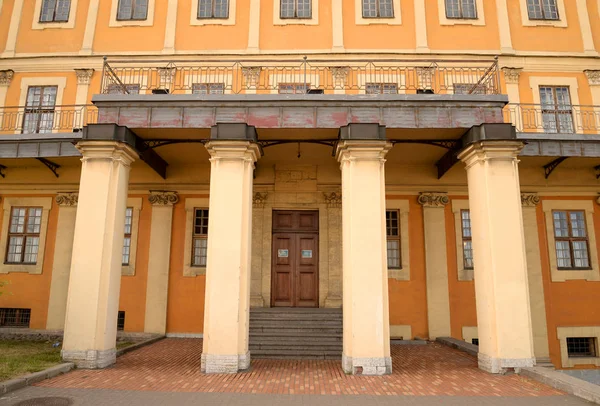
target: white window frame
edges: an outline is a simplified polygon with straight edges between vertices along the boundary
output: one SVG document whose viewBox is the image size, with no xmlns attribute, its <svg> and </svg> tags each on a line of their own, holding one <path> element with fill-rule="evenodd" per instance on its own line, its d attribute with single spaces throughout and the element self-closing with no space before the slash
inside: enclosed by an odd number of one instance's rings
<svg viewBox="0 0 600 406">
<path fill-rule="evenodd" d="M 521 21 L 523 26 L 550 26 L 563 28 L 568 27 L 568 23 L 567 18 L 564 0 L 557 0 L 557 3 L 559 18 L 558 20 L 530 20 L 527 7 L 527 0 L 520 0 L 521 17 Z"/>
<path fill-rule="evenodd" d="M 281 9 L 281 0 L 273 0 L 273 25 L 277 26 L 290 25 L 319 25 L 319 0 L 312 0 L 311 8 L 312 12 L 311 14 L 311 18 L 288 18 L 282 19 L 280 15 Z"/>
<path fill-rule="evenodd" d="M 452 199 L 452 211 L 454 215 L 456 248 L 457 267 L 458 281 L 474 281 L 474 269 L 465 269 L 464 264 L 463 238 L 462 231 L 462 225 L 461 210 L 469 210 L 469 201 L 465 199 Z"/>
<path fill-rule="evenodd" d="M 355 25 L 401 25 L 402 21 L 401 14 L 402 16 L 401 5 L 400 0 L 392 0 L 393 9 L 394 17 L 377 18 L 364 18 L 362 11 L 362 0 L 355 0 Z"/>
<path fill-rule="evenodd" d="M 132 207 L 131 241 L 130 248 L 129 261 L 128 265 L 122 265 L 121 274 L 123 276 L 134 276 L 135 274 L 139 228 L 140 213 L 142 206 L 142 198 L 128 198 L 126 208 Z"/>
<path fill-rule="evenodd" d="M 198 208 L 209 209 L 209 198 L 186 198 L 184 203 L 186 216 L 185 217 L 185 230 L 183 268 L 183 277 L 193 277 L 201 275 L 206 275 L 206 267 L 192 266 L 192 249 L 193 233 L 195 209 Z M 210 215 L 210 209 L 209 211 L 209 217 Z"/>
<path fill-rule="evenodd" d="M 49 212 L 52 207 L 52 197 L 4 197 L 2 202 L 3 210 L 2 227 L 0 237 L 0 247 L 1 253 L 0 270 L 0 274 L 7 273 L 19 273 L 42 274 L 45 255 L 45 249 L 47 232 L 49 217 Z M 35 264 L 5 264 L 11 212 L 13 207 L 42 207 L 42 215 L 40 228 L 38 252 L 37 260 Z"/>
<path fill-rule="evenodd" d="M 111 9 L 110 14 L 109 27 L 119 27 L 142 26 L 153 26 L 154 22 L 155 6 L 156 0 L 149 0 L 148 5 L 147 18 L 144 20 L 117 20 L 119 0 L 112 0 Z"/>
<path fill-rule="evenodd" d="M 439 24 L 443 26 L 463 25 L 484 26 L 486 25 L 485 15 L 484 8 L 484 0 L 476 0 L 477 18 L 473 19 L 448 18 L 446 14 L 446 5 L 445 0 L 438 0 L 438 8 Z"/>
<path fill-rule="evenodd" d="M 191 0 L 191 4 L 192 8 L 190 16 L 190 25 L 193 26 L 216 25 L 235 25 L 236 21 L 237 0 L 229 0 L 229 11 L 228 18 L 197 18 L 199 5 L 199 0 Z"/>
<path fill-rule="evenodd" d="M 410 262 L 409 219 L 409 215 L 410 207 L 409 200 L 388 198 L 386 200 L 386 210 L 399 210 L 400 232 L 400 243 L 401 269 L 388 269 L 388 278 L 405 281 L 410 280 Z M 387 250 L 386 252 L 385 258 L 386 260 L 386 268 L 387 266 Z"/>
<path fill-rule="evenodd" d="M 600 345 L 600 326 L 582 326 L 580 327 L 557 327 L 557 337 L 560 343 L 561 357 L 561 366 L 564 368 L 569 368 L 574 367 L 577 365 L 592 365 L 600 367 L 600 356 L 594 357 L 569 357 L 568 355 L 567 338 L 572 337 L 592 337 L 596 338 L 597 345 Z"/>
<path fill-rule="evenodd" d="M 577 78 L 573 77 L 556 77 L 550 76 L 546 77 L 540 76 L 530 76 L 529 81 L 532 92 L 534 105 L 541 105 L 540 87 L 568 87 L 571 100 L 571 106 L 576 106 L 580 105 L 580 101 L 578 89 L 579 87 Z M 575 133 L 581 133 L 577 115 L 573 114 L 573 124 Z M 537 123 L 543 124 L 543 115 L 540 109 L 537 119 Z M 542 133 L 543 133 L 545 129 L 541 128 L 536 131 Z"/>
<path fill-rule="evenodd" d="M 76 9 L 77 11 L 78 0 L 71 0 L 71 1 L 68 19 L 66 22 L 39 22 L 43 0 L 36 0 L 34 7 L 34 11 L 32 25 L 31 30 L 58 29 L 72 29 L 75 27 Z"/>
</svg>

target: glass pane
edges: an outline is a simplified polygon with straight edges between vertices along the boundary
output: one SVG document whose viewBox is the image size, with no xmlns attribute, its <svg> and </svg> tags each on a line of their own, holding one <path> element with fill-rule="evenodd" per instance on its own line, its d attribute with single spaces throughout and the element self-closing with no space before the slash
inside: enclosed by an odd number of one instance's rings
<svg viewBox="0 0 600 406">
<path fill-rule="evenodd" d="M 209 85 L 209 94 L 224 94 L 224 84 L 222 83 L 214 83 Z"/>
<path fill-rule="evenodd" d="M 375 0 L 362 0 L 363 9 L 362 11 L 363 13 L 363 17 L 377 17 L 377 1 Z"/>
<path fill-rule="evenodd" d="M 459 0 L 446 0 L 446 16 L 449 18 L 460 18 L 461 16 L 460 9 Z"/>
<path fill-rule="evenodd" d="M 45 112 L 47 113 L 42 113 L 38 115 L 37 114 L 35 115 L 39 117 L 39 125 L 37 131 L 39 133 L 47 133 L 51 132 L 54 126 L 54 112 Z"/>
<path fill-rule="evenodd" d="M 42 88 L 40 87 L 29 87 L 28 90 L 26 105 L 28 107 L 39 106 L 40 104 Z"/>
<path fill-rule="evenodd" d="M 556 241 L 555 245 L 556 247 L 557 264 L 559 268 L 570 268 L 572 267 L 570 250 L 568 241 Z"/>
<path fill-rule="evenodd" d="M 461 212 L 462 234 L 463 238 L 472 238 L 471 229 L 470 212 L 467 210 L 462 210 Z"/>
<path fill-rule="evenodd" d="M 382 17 L 393 17 L 393 9 L 392 0 L 379 0 L 379 16 Z"/>
<path fill-rule="evenodd" d="M 195 209 L 194 230 L 194 234 L 199 235 L 208 235 L 208 209 Z"/>
<path fill-rule="evenodd" d="M 21 262 L 21 258 L 23 246 L 24 237 L 20 236 L 11 236 L 9 239 L 9 244 L 7 252 L 7 262 L 12 263 Z"/>
<path fill-rule="evenodd" d="M 11 220 L 10 233 L 24 233 L 25 226 L 25 222 L 26 208 L 12 208 L 12 216 Z"/>
<path fill-rule="evenodd" d="M 52 22 L 54 17 L 54 12 L 56 8 L 56 1 L 58 0 L 44 0 L 42 5 L 40 19 L 41 22 Z"/>
<path fill-rule="evenodd" d="M 295 16 L 294 13 L 294 0 L 281 0 L 280 7 L 280 17 L 283 18 L 292 18 Z"/>
<path fill-rule="evenodd" d="M 397 210 L 386 210 L 386 236 L 399 236 L 399 218 Z"/>
<path fill-rule="evenodd" d="M 365 93 L 368 94 L 381 94 L 382 92 L 382 88 L 381 84 L 377 83 L 367 83 L 365 89 Z"/>
<path fill-rule="evenodd" d="M 42 96 L 41 105 L 44 107 L 54 107 L 56 101 L 57 87 L 44 87 L 42 90 Z"/>
<path fill-rule="evenodd" d="M 570 96 L 568 87 L 557 87 L 556 89 L 555 87 L 557 105 L 563 107 L 567 106 L 569 111 L 570 110 L 571 104 Z"/>
<path fill-rule="evenodd" d="M 471 19 L 477 18 L 477 16 L 475 0 L 462 0 L 462 17 L 465 18 L 473 18 Z"/>
<path fill-rule="evenodd" d="M 564 211 L 553 211 L 553 218 L 555 233 L 555 237 L 569 237 L 569 233 L 567 217 L 567 213 Z"/>
<path fill-rule="evenodd" d="M 554 20 L 558 19 L 558 11 L 557 7 L 556 0 L 543 0 L 543 10 L 544 18 L 546 19 L 550 19 Z"/>
<path fill-rule="evenodd" d="M 214 17 L 217 18 L 227 18 L 228 16 L 228 11 L 229 7 L 228 0 L 214 0 L 215 7 L 214 12 Z"/>
<path fill-rule="evenodd" d="M 544 18 L 541 5 L 540 2 L 542 0 L 527 0 L 527 3 L 528 15 L 530 19 L 542 19 Z"/>
<path fill-rule="evenodd" d="M 297 0 L 297 17 L 302 18 L 310 18 L 311 16 L 311 1 L 313 0 Z"/>
<path fill-rule="evenodd" d="M 133 12 L 133 19 L 140 20 L 144 20 L 147 18 L 148 4 L 148 0 L 135 0 L 135 4 Z"/>
<path fill-rule="evenodd" d="M 132 15 L 133 5 L 133 0 L 119 0 L 119 6 L 118 10 L 117 19 L 122 20 L 127 20 L 131 19 Z"/>
<path fill-rule="evenodd" d="M 39 237 L 27 237 L 26 240 L 25 250 L 23 262 L 26 263 L 37 263 L 37 258 L 39 243 Z"/>
<path fill-rule="evenodd" d="M 41 222 L 42 208 L 31 208 L 28 210 L 27 233 L 31 233 L 38 234 L 40 233 Z"/>
<path fill-rule="evenodd" d="M 397 94 L 397 85 L 395 84 L 384 83 L 382 87 L 383 91 L 383 94 Z"/>
<path fill-rule="evenodd" d="M 70 9 L 70 6 L 71 0 L 58 0 L 54 21 L 68 21 Z"/>
<path fill-rule="evenodd" d="M 463 241 L 463 248 L 464 268 L 467 269 L 472 269 L 473 267 L 473 256 L 472 241 L 470 240 L 465 240 L 467 241 Z"/>
<path fill-rule="evenodd" d="M 575 211 L 573 212 L 569 212 L 569 215 L 571 223 L 572 237 L 586 237 L 586 230 L 585 217 L 583 212 L 579 211 Z"/>
<path fill-rule="evenodd" d="M 127 208 L 126 209 L 124 234 L 128 235 L 131 234 L 132 228 L 132 224 L 133 208 L 129 207 Z"/>
<path fill-rule="evenodd" d="M 587 246 L 587 241 L 573 241 L 573 253 L 574 267 L 581 268 L 585 268 L 589 267 L 588 251 Z"/>
<path fill-rule="evenodd" d="M 124 240 L 122 255 L 122 264 L 125 265 L 129 265 L 130 255 L 131 242 L 131 238 L 129 237 L 125 237 Z"/>
<path fill-rule="evenodd" d="M 555 108 L 555 104 L 554 95 L 551 87 L 540 87 L 540 99 L 542 106 L 543 109 L 553 109 Z"/>
<path fill-rule="evenodd" d="M 199 1 L 198 12 L 198 18 L 211 18 L 212 16 L 212 1 L 210 0 L 197 0 Z"/>
<path fill-rule="evenodd" d="M 206 266 L 207 242 L 207 238 L 198 238 L 193 240 L 193 252 L 192 265 L 195 266 L 202 266 L 200 267 Z"/>
<path fill-rule="evenodd" d="M 208 85 L 206 84 L 202 84 L 195 83 L 192 87 L 192 94 L 208 94 Z"/>
<path fill-rule="evenodd" d="M 387 258 L 388 268 L 401 268 L 400 261 L 400 244 L 399 240 L 387 240 Z"/>
</svg>

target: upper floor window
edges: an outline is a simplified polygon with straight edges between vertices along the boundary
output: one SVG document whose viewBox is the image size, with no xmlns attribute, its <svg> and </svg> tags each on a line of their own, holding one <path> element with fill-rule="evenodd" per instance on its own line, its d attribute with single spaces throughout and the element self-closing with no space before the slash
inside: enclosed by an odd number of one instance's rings
<svg viewBox="0 0 600 406">
<path fill-rule="evenodd" d="M 453 86 L 454 90 L 454 94 L 486 94 L 487 92 L 486 86 L 481 84 L 477 85 L 462 83 L 454 83 Z"/>
<path fill-rule="evenodd" d="M 221 18 L 225 19 L 229 17 L 229 0 L 198 0 L 199 2 L 197 18 L 201 19 L 214 18 Z"/>
<path fill-rule="evenodd" d="M 394 83 L 367 83 L 365 89 L 365 94 L 398 94 L 398 85 Z"/>
<path fill-rule="evenodd" d="M 312 0 L 280 0 L 280 18 L 284 19 L 299 18 L 311 18 L 312 14 L 311 4 Z"/>
<path fill-rule="evenodd" d="M 473 257 L 472 238 L 471 229 L 470 210 L 461 210 L 461 216 L 462 243 L 463 251 L 464 269 L 474 269 L 473 261 Z"/>
<path fill-rule="evenodd" d="M 36 264 L 40 239 L 42 211 L 42 207 L 13 207 L 11 211 L 10 224 L 8 232 L 8 242 L 6 259 L 6 263 L 17 264 Z"/>
<path fill-rule="evenodd" d="M 57 86 L 30 86 L 28 90 L 24 114 L 22 131 L 24 134 L 33 133 L 44 133 L 51 132 L 53 128 L 55 107 L 57 92 Z"/>
<path fill-rule="evenodd" d="M 362 0 L 362 14 L 363 18 L 394 18 L 394 13 L 392 0 Z"/>
<path fill-rule="evenodd" d="M 194 208 L 194 219 L 192 241 L 192 257 L 191 266 L 206 267 L 207 263 L 207 249 L 209 210 L 200 208 Z"/>
<path fill-rule="evenodd" d="M 586 227 L 585 215 L 584 211 L 577 211 L 557 210 L 552 212 L 554 227 L 555 246 L 558 269 L 590 269 L 588 235 Z"/>
<path fill-rule="evenodd" d="M 527 0 L 527 8 L 529 19 L 534 20 L 558 20 L 559 18 L 558 8 L 557 4 L 557 0 Z"/>
<path fill-rule="evenodd" d="M 194 83 L 192 86 L 192 94 L 224 94 L 224 83 Z"/>
<path fill-rule="evenodd" d="M 296 83 L 280 83 L 278 86 L 278 90 L 280 94 L 306 94 L 310 88 L 310 84 Z"/>
<path fill-rule="evenodd" d="M 543 125 L 544 131 L 550 133 L 574 133 L 572 109 L 569 88 L 564 86 L 539 86 Z"/>
<path fill-rule="evenodd" d="M 148 0 L 119 0 L 118 7 L 117 16 L 117 20 L 123 21 L 124 20 L 146 20 L 148 12 Z"/>
<path fill-rule="evenodd" d="M 476 4 L 475 0 L 445 0 L 446 12 L 446 18 L 465 19 L 477 19 L 477 11 Z"/>
<path fill-rule="evenodd" d="M 124 94 L 124 92 L 121 85 L 116 83 L 112 83 L 114 84 L 109 84 L 107 88 L 107 93 L 110 94 Z M 127 90 L 129 94 L 139 94 L 140 88 L 141 87 L 137 84 L 128 84 L 124 86 Z"/>
<path fill-rule="evenodd" d="M 400 218 L 398 210 L 386 210 L 386 227 L 387 249 L 387 265 L 389 269 L 402 269 L 401 262 L 400 235 Z"/>
<path fill-rule="evenodd" d="M 43 0 L 40 16 L 40 22 L 67 22 L 69 18 L 70 9 L 71 5 L 71 0 Z"/>
</svg>

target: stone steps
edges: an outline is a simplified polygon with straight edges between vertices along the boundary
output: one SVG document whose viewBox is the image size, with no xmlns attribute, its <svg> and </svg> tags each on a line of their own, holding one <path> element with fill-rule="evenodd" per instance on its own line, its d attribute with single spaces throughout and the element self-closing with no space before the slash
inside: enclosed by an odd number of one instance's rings
<svg viewBox="0 0 600 406">
<path fill-rule="evenodd" d="M 340 359 L 342 351 L 342 309 L 273 308 L 250 309 L 250 341 L 249 345 L 252 357 L 267 359 Z"/>
</svg>

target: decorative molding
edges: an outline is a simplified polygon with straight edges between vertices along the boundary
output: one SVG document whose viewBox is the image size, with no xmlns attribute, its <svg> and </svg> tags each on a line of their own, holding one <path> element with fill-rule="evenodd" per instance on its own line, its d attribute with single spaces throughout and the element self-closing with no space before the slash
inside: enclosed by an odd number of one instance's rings
<svg viewBox="0 0 600 406">
<path fill-rule="evenodd" d="M 425 207 L 442 208 L 450 202 L 447 193 L 431 192 L 421 192 L 418 198 L 418 203 Z"/>
<path fill-rule="evenodd" d="M 330 67 L 329 69 L 331 73 L 334 80 L 334 86 L 336 87 L 345 88 L 345 87 L 347 80 L 348 75 L 350 72 L 350 68 L 348 67 Z"/>
<path fill-rule="evenodd" d="M 323 192 L 324 199 L 329 209 L 330 208 L 337 208 L 341 207 L 342 201 L 342 196 L 341 192 Z"/>
<path fill-rule="evenodd" d="M 59 206 L 64 207 L 73 207 L 77 206 L 78 200 L 78 192 L 68 192 L 64 193 L 60 193 L 56 195 L 55 201 Z"/>
<path fill-rule="evenodd" d="M 261 71 L 262 67 L 243 67 L 242 69 L 242 73 L 244 77 L 246 87 L 254 87 L 258 86 Z"/>
<path fill-rule="evenodd" d="M 434 76 L 436 72 L 437 68 L 437 64 L 433 63 L 431 66 L 425 67 L 416 67 L 416 73 L 418 78 L 419 84 L 422 89 L 432 89 L 434 81 Z"/>
<path fill-rule="evenodd" d="M 173 81 L 174 77 L 176 73 L 176 68 L 174 67 L 160 67 L 162 68 L 158 68 L 158 72 L 160 80 L 160 84 L 170 85 Z"/>
<path fill-rule="evenodd" d="M 76 73 L 77 79 L 77 84 L 80 85 L 89 85 L 91 80 L 91 78 L 94 72 L 94 69 L 74 69 Z"/>
<path fill-rule="evenodd" d="M 176 192 L 168 191 L 151 191 L 148 198 L 149 202 L 153 205 L 162 206 L 172 205 L 178 203 L 179 198 Z"/>
<path fill-rule="evenodd" d="M 503 67 L 502 70 L 505 80 L 506 84 L 518 84 L 519 82 L 520 75 L 523 69 L 521 68 L 517 68 Z"/>
<path fill-rule="evenodd" d="M 591 85 L 600 85 L 600 70 L 585 70 L 584 72 L 586 75 L 590 86 Z"/>
<path fill-rule="evenodd" d="M 6 70 L 0 70 L 0 86 L 9 86 L 14 76 L 14 71 L 10 69 Z"/>
<path fill-rule="evenodd" d="M 521 193 L 521 202 L 523 207 L 533 207 L 537 206 L 540 202 L 540 198 L 538 194 L 536 193 Z"/>
<path fill-rule="evenodd" d="M 256 208 L 263 208 L 266 202 L 268 196 L 268 192 L 255 192 L 253 196 L 253 207 Z"/>
</svg>

